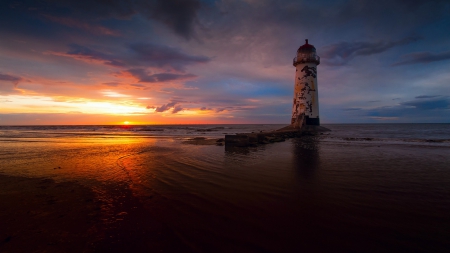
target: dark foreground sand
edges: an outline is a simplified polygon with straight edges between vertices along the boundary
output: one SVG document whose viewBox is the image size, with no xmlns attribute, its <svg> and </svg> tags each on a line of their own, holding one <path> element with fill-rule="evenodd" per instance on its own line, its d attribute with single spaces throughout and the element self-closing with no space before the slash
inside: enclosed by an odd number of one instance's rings
<svg viewBox="0 0 450 253">
<path fill-rule="evenodd" d="M 0 252 L 81 252 L 90 247 L 99 239 L 99 231 L 98 220 L 100 216 L 100 204 L 95 201 L 94 194 L 91 190 L 73 182 L 57 183 L 50 179 L 35 179 L 0 175 L 0 215 L 1 225 Z"/>
<path fill-rule="evenodd" d="M 158 207 L 164 200 L 154 196 L 147 196 L 149 205 L 145 207 L 137 197 L 133 196 L 132 192 L 127 185 L 116 184 L 90 189 L 75 182 L 67 182 L 57 183 L 50 179 L 16 177 L 0 175 L 0 252 L 149 252 L 184 252 L 189 251 L 178 237 L 175 232 L 157 220 L 165 211 Z"/>
</svg>

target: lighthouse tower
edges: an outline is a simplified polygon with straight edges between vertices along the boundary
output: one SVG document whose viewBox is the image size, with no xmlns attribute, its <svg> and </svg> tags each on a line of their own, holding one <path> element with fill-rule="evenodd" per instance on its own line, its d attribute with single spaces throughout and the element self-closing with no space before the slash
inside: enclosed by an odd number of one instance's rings
<svg viewBox="0 0 450 253">
<path fill-rule="evenodd" d="M 320 57 L 316 55 L 316 48 L 312 45 L 308 43 L 308 39 L 305 39 L 306 43 L 297 50 L 297 55 L 293 60 L 293 64 L 296 68 L 294 92 L 292 115 L 291 124 L 294 128 L 300 128 L 304 125 L 320 125 L 319 114 L 318 94 L 317 77 L 317 67 L 320 63 Z"/>
</svg>

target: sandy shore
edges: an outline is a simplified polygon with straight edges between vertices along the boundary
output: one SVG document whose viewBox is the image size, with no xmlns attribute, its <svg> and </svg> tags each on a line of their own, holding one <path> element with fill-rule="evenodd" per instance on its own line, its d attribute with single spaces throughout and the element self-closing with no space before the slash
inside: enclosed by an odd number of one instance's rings
<svg viewBox="0 0 450 253">
<path fill-rule="evenodd" d="M 89 189 L 73 182 L 57 183 L 50 179 L 35 179 L 0 175 L 0 218 L 2 225 L 0 241 L 0 252 L 82 252 L 89 248 L 93 248 L 94 244 L 99 238 L 98 220 L 100 216 L 100 204 L 95 199 L 94 193 Z"/>
<path fill-rule="evenodd" d="M 50 179 L 16 177 L 0 175 L 0 218 L 1 222 L 0 239 L 0 252 L 146 252 L 150 249 L 155 252 L 185 252 L 189 251 L 174 231 L 158 219 L 168 211 L 162 208 L 164 199 L 157 196 L 147 196 L 145 201 L 134 196 L 129 185 L 121 184 L 113 184 L 91 189 L 74 182 L 66 182 L 58 183 Z"/>
</svg>

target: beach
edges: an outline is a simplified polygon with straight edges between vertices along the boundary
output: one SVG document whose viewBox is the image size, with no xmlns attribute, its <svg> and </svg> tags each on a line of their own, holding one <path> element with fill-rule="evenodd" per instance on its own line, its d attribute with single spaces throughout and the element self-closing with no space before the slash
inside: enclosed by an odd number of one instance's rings
<svg viewBox="0 0 450 253">
<path fill-rule="evenodd" d="M 1 210 L 0 215 L 2 222 L 2 239 L 1 244 L 2 252 L 41 252 L 54 250 L 63 251 L 82 252 L 91 240 L 90 236 L 95 235 L 95 224 L 100 212 L 94 200 L 94 196 L 90 190 L 75 183 L 56 183 L 50 179 L 15 177 L 1 175 L 0 180 L 2 191 L 0 195 Z"/>
<path fill-rule="evenodd" d="M 0 252 L 296 252 L 300 251 L 315 252 L 447 252 L 450 244 L 450 219 L 447 215 L 450 211 L 450 170 L 448 124 L 412 124 L 389 126 L 365 125 L 330 125 L 331 133 L 246 148 L 227 147 L 216 143 L 224 134 L 275 129 L 280 126 L 261 125 L 243 126 L 168 126 L 140 128 L 88 127 L 0 128 L 0 218 L 2 222 Z"/>
</svg>

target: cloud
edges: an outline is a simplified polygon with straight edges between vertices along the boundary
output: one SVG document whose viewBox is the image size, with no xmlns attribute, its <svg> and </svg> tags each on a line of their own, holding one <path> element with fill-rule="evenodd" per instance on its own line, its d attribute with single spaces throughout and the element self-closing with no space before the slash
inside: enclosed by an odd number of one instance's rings
<svg viewBox="0 0 450 253">
<path fill-rule="evenodd" d="M 180 106 L 177 106 L 173 108 L 172 113 L 175 114 L 183 110 L 184 109 Z"/>
<path fill-rule="evenodd" d="M 425 110 L 446 109 L 450 109 L 450 101 L 448 97 L 438 96 L 428 96 L 434 98 L 425 100 L 423 98 L 419 100 L 416 99 L 416 100 L 400 103 L 401 104 L 399 105 L 412 107 L 418 110 Z"/>
<path fill-rule="evenodd" d="M 405 65 L 423 63 L 428 63 L 438 61 L 450 60 L 450 51 L 445 51 L 447 52 L 436 53 L 436 54 L 429 52 L 417 52 L 404 55 L 401 56 L 401 60 L 393 64 L 393 66 Z"/>
<path fill-rule="evenodd" d="M 88 32 L 92 34 L 98 34 L 115 36 L 119 36 L 121 34 L 118 32 L 103 26 L 99 25 L 97 25 L 86 22 L 72 18 L 66 17 L 58 17 L 47 15 L 42 15 L 49 20 L 66 26 L 74 28 L 81 29 Z"/>
<path fill-rule="evenodd" d="M 165 104 L 159 107 L 155 107 L 155 111 L 158 112 L 163 112 L 168 110 L 174 107 L 178 102 L 172 102 Z"/>
<path fill-rule="evenodd" d="M 371 116 L 373 117 L 368 117 L 375 120 L 385 121 L 398 120 L 399 120 L 399 117 L 383 117 Z"/>
<path fill-rule="evenodd" d="M 182 52 L 178 49 L 162 45 L 153 44 L 147 43 L 136 43 L 129 46 L 133 53 L 133 60 L 136 60 L 143 64 L 147 66 L 160 67 L 169 67 L 175 70 L 179 71 L 183 71 L 187 65 L 201 63 L 208 63 L 211 59 L 207 57 L 203 56 L 196 56 L 187 54 Z"/>
<path fill-rule="evenodd" d="M 181 102 L 177 100 L 172 100 L 172 101 L 168 103 L 158 107 L 152 106 L 147 106 L 147 109 L 155 109 L 155 112 L 164 112 L 169 110 L 172 109 L 172 114 L 175 114 L 183 110 L 184 110 L 182 106 L 178 104 Z"/>
<path fill-rule="evenodd" d="M 197 13 L 201 6 L 201 2 L 198 0 L 162 0 L 144 1 L 140 0 L 138 5 L 141 9 L 141 14 L 142 14 L 149 18 L 154 19 L 163 23 L 173 30 L 177 34 L 183 37 L 188 40 L 193 37 L 194 31 L 194 25 L 197 20 Z"/>
<path fill-rule="evenodd" d="M 35 8 L 40 12 L 56 14 L 70 14 L 71 16 L 75 16 L 81 19 L 106 19 L 111 18 L 126 19 L 130 18 L 138 12 L 139 3 L 146 1 L 126 0 L 66 0 L 56 1 L 52 0 L 42 1 L 23 1 L 21 4 L 23 8 Z"/>
<path fill-rule="evenodd" d="M 195 75 L 191 74 L 186 74 L 164 73 L 150 74 L 144 69 L 130 69 L 126 71 L 136 78 L 139 79 L 139 82 L 153 83 L 162 82 L 166 82 L 182 80 L 191 79 L 196 77 Z"/>
<path fill-rule="evenodd" d="M 121 83 L 117 82 L 108 82 L 104 83 L 101 84 L 112 87 L 117 87 L 121 85 Z"/>
<path fill-rule="evenodd" d="M 321 51 L 321 57 L 324 64 L 334 66 L 339 66 L 344 65 L 356 57 L 361 56 L 367 56 L 381 53 L 390 49 L 394 47 L 400 46 L 412 43 L 422 39 L 417 36 L 408 37 L 395 41 L 364 42 L 342 42 L 329 45 L 324 47 Z"/>
<path fill-rule="evenodd" d="M 110 53 L 106 53 L 84 46 L 76 44 L 69 45 L 70 49 L 66 52 L 45 52 L 45 53 L 59 56 L 68 57 L 89 63 L 100 64 L 125 69 L 114 73 L 115 77 L 128 77 L 132 76 L 136 78 L 141 82 L 146 83 L 153 83 L 186 80 L 197 77 L 196 75 L 184 72 L 188 65 L 210 62 L 210 58 L 203 56 L 197 56 L 184 53 L 178 49 L 166 46 L 154 44 L 135 43 L 126 47 L 131 50 L 131 54 Z M 118 82 L 103 83 L 111 86 L 117 86 Z M 155 70 L 160 73 L 151 73 Z"/>
<path fill-rule="evenodd" d="M 362 108 L 356 108 L 353 107 L 349 108 L 345 108 L 342 110 L 347 111 L 355 111 L 362 110 Z"/>
<path fill-rule="evenodd" d="M 154 67 L 162 69 L 167 68 L 174 71 L 183 72 L 185 71 L 186 66 L 193 64 L 206 63 L 212 60 L 208 57 L 191 55 L 182 52 L 181 50 L 163 45 L 139 43 L 135 43 L 126 47 L 131 51 L 131 54 L 110 53 L 106 53 L 84 46 L 76 44 L 70 44 L 68 51 L 64 53 L 60 52 L 45 52 L 49 54 L 68 57 L 84 61 L 118 67 Z"/>
<path fill-rule="evenodd" d="M 431 95 L 420 95 L 422 96 L 418 96 L 414 97 L 417 99 L 430 98 L 440 97 L 436 95 L 429 96 Z"/>
<path fill-rule="evenodd" d="M 442 117 L 442 115 L 447 115 L 450 110 L 450 98 L 447 96 L 418 96 L 418 98 L 391 106 L 385 106 L 367 109 L 362 109 L 355 112 L 359 117 L 364 117 L 379 120 L 397 120 L 401 122 L 448 122 L 448 118 Z"/>
<path fill-rule="evenodd" d="M 67 26 L 81 29 L 99 34 L 114 35 L 118 33 L 106 27 L 98 25 L 92 25 L 92 23 L 113 18 L 118 19 L 129 19 L 136 14 L 140 14 L 150 20 L 156 21 L 165 25 L 176 34 L 188 40 L 194 36 L 194 28 L 198 21 L 197 14 L 203 4 L 198 0 L 74 0 L 52 1 L 21 1 L 5 0 L 10 3 L 5 5 L 10 8 L 30 14 L 41 15 L 47 19 Z"/>
<path fill-rule="evenodd" d="M 138 88 L 146 88 L 146 86 L 142 84 L 130 84 L 130 86 Z"/>
<path fill-rule="evenodd" d="M 0 81 L 8 81 L 12 82 L 16 87 L 20 81 L 24 81 L 23 80 L 21 77 L 5 74 L 1 74 L 0 72 Z"/>
<path fill-rule="evenodd" d="M 122 67 L 126 65 L 120 60 L 113 55 L 103 53 L 99 51 L 91 49 L 87 47 L 76 44 L 70 44 L 69 46 L 70 50 L 66 53 L 56 52 L 49 51 L 44 54 L 50 54 L 60 56 L 69 57 L 78 60 L 84 61 L 90 63 L 98 63 L 118 67 Z"/>
</svg>

